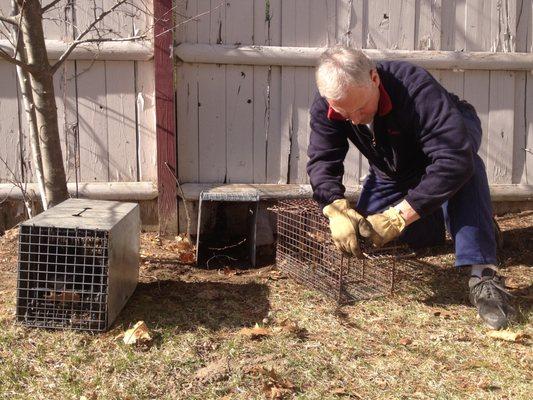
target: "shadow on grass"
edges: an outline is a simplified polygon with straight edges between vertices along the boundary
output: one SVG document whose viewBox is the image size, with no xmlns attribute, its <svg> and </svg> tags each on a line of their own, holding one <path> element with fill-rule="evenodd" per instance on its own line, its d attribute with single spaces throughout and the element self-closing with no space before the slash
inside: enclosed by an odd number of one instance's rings
<svg viewBox="0 0 533 400">
<path fill-rule="evenodd" d="M 165 280 L 148 283 L 140 283 L 132 297 L 118 319 L 116 323 L 128 325 L 132 321 L 144 320 L 150 327 L 170 328 L 179 331 L 194 331 L 200 326 L 212 331 L 216 331 L 226 328 L 233 328 L 253 325 L 267 316 L 270 307 L 268 298 L 269 290 L 266 285 L 257 283 L 236 284 L 220 282 L 187 282 L 176 280 Z"/>
<path fill-rule="evenodd" d="M 441 306 L 461 304 L 470 305 L 468 297 L 469 291 L 468 287 L 469 273 L 469 268 L 457 268 L 451 266 L 445 268 L 417 258 L 403 262 L 400 279 L 404 290 L 413 293 L 424 303 L 430 306 Z M 502 269 L 520 265 L 529 268 L 533 267 L 533 227 L 528 227 L 503 231 L 503 247 L 499 254 Z M 519 321 L 525 321 L 526 316 L 533 307 L 533 285 L 526 285 L 519 288 L 511 288 L 510 292 L 513 297 L 512 302 L 520 309 Z M 432 249 L 424 249 L 420 255 L 442 255 L 453 251 L 452 247 L 448 245 Z M 511 275 L 515 281 L 525 279 L 529 280 L 527 276 L 515 276 L 519 273 L 518 269 Z M 532 274 L 526 268 L 525 274 Z"/>
</svg>

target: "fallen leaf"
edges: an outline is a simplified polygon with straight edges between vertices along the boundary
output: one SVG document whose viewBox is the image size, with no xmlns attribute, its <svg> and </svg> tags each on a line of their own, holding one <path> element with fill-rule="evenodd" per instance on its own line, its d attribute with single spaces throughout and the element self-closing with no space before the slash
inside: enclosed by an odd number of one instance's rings
<svg viewBox="0 0 533 400">
<path fill-rule="evenodd" d="M 525 333 L 523 331 L 513 332 L 509 330 L 493 330 L 488 332 L 487 331 L 487 335 L 492 338 L 511 342 L 516 342 L 526 337 Z"/>
<path fill-rule="evenodd" d="M 185 264 L 194 264 L 196 261 L 196 256 L 194 252 L 192 251 L 186 251 L 184 252 L 179 252 L 178 255 L 178 259 L 180 263 Z"/>
<path fill-rule="evenodd" d="M 295 387 L 290 381 L 283 379 L 276 373 L 274 369 L 263 368 L 259 371 L 263 376 L 265 380 L 263 386 L 263 390 L 266 395 L 272 400 L 277 400 L 282 399 L 286 396 L 294 392 Z"/>
<path fill-rule="evenodd" d="M 399 340 L 399 343 L 402 345 L 406 346 L 412 344 L 412 339 L 408 338 L 403 338 Z"/>
<path fill-rule="evenodd" d="M 47 300 L 57 302 L 68 303 L 75 302 L 79 302 L 81 298 L 79 294 L 75 292 L 57 292 L 53 291 L 45 295 L 45 300 Z"/>
<path fill-rule="evenodd" d="M 144 344 L 150 343 L 152 341 L 152 337 L 149 330 L 148 326 L 146 325 L 144 321 L 139 321 L 132 328 L 127 330 L 124 334 L 123 342 L 127 345 Z"/>
<path fill-rule="evenodd" d="M 227 376 L 229 369 L 227 360 L 221 359 L 211 363 L 204 367 L 199 369 L 195 374 L 195 378 L 203 383 L 219 381 L 223 379 Z"/>
<path fill-rule="evenodd" d="M 308 336 L 308 332 L 305 328 L 301 328 L 296 321 L 293 321 L 289 319 L 285 319 L 280 322 L 278 327 L 274 328 L 274 331 L 280 332 L 284 332 L 302 339 L 306 338 Z"/>
<path fill-rule="evenodd" d="M 275 281 L 282 279 L 286 278 L 285 277 L 280 270 L 273 270 L 269 272 L 268 279 Z"/>
<path fill-rule="evenodd" d="M 243 328 L 237 333 L 241 336 L 245 336 L 251 339 L 259 339 L 267 336 L 271 336 L 271 332 L 267 329 L 263 327 L 259 327 L 257 324 L 252 328 Z"/>
</svg>

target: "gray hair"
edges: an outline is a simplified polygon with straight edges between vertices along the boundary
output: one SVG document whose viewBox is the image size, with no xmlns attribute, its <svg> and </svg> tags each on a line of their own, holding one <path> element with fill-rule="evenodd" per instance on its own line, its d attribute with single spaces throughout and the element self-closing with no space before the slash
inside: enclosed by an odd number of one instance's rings
<svg viewBox="0 0 533 400">
<path fill-rule="evenodd" d="M 370 83 L 371 76 L 370 71 L 375 68 L 374 62 L 364 54 L 361 50 L 349 48 L 344 46 L 337 46 L 328 49 L 321 54 L 315 74 L 317 86 L 321 95 L 329 99 L 336 100 L 341 99 L 347 87 L 353 85 L 365 85 Z"/>
</svg>

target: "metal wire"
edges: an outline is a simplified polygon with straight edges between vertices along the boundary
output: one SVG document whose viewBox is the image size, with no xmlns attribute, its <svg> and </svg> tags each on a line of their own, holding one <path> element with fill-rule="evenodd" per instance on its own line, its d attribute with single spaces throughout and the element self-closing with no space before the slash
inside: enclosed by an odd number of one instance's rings
<svg viewBox="0 0 533 400">
<path fill-rule="evenodd" d="M 19 267 L 16 316 L 18 321 L 25 325 L 36 327 L 70 329 L 93 331 L 104 331 L 107 325 L 108 289 L 108 232 L 99 230 L 74 229 L 32 226 L 21 226 L 19 234 Z"/>
<path fill-rule="evenodd" d="M 277 214 L 277 246 L 276 261 L 280 270 L 301 284 L 319 291 L 341 303 L 361 300 L 393 293 L 398 281 L 398 269 L 403 260 L 413 256 L 404 246 L 391 246 L 379 249 L 366 248 L 362 244 L 362 258 L 344 256 L 335 246 L 330 237 L 328 222 L 315 201 L 306 199 L 280 201 L 277 206 L 270 209 Z"/>
</svg>

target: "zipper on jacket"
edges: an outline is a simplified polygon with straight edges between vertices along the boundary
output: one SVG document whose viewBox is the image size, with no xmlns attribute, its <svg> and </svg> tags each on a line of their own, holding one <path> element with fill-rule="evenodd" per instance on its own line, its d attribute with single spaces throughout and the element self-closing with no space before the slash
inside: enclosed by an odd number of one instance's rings
<svg viewBox="0 0 533 400">
<path fill-rule="evenodd" d="M 359 134 L 359 136 L 366 136 L 360 130 L 357 125 L 352 124 L 354 123 L 349 122 L 353 129 L 354 133 Z M 376 143 L 377 144 L 374 130 L 369 128 L 369 130 L 371 134 L 371 143 L 374 148 L 376 147 Z"/>
</svg>

